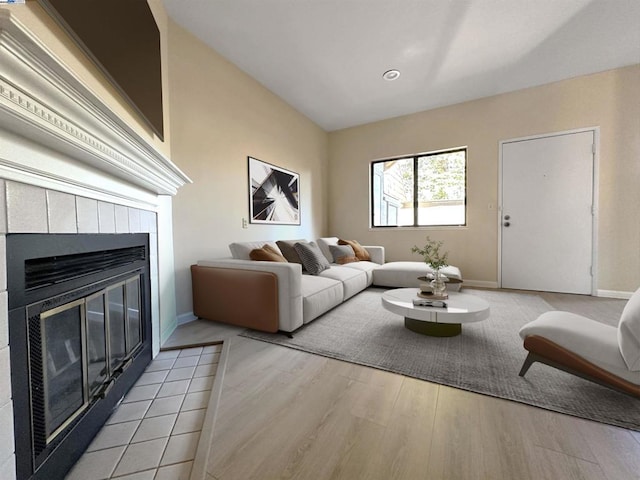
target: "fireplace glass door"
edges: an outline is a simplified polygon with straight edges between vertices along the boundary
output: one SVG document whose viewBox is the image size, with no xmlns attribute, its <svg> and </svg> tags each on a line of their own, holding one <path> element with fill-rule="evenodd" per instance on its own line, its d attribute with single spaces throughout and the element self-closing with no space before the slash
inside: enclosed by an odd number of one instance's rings
<svg viewBox="0 0 640 480">
<path fill-rule="evenodd" d="M 103 291 L 99 293 L 87 298 L 86 303 L 87 329 L 88 383 L 91 394 L 94 394 L 105 382 L 108 377 L 105 325 L 104 295 Z"/>
<path fill-rule="evenodd" d="M 109 365 L 111 373 L 115 372 L 132 354 L 142 344 L 140 307 L 141 303 L 140 288 L 140 277 L 136 276 L 109 287 L 106 294 L 107 302 L 109 349 Z"/>
<path fill-rule="evenodd" d="M 96 286 L 89 295 L 47 310 L 48 305 L 60 305 L 59 299 L 50 299 L 27 307 L 27 314 L 33 321 L 34 330 L 30 337 L 31 358 L 32 393 L 35 401 L 34 409 L 44 413 L 44 423 L 40 428 L 47 445 L 97 398 L 104 397 L 118 376 L 131 364 L 131 359 L 142 346 L 141 285 L 141 275 L 130 276 L 112 280 L 104 287 Z"/>
<path fill-rule="evenodd" d="M 135 277 L 126 282 L 125 292 L 126 296 L 127 328 L 127 355 L 129 355 L 140 345 L 142 340 L 141 331 L 140 298 L 140 277 Z"/>
<path fill-rule="evenodd" d="M 124 299 L 124 286 L 122 283 L 107 289 L 108 318 L 109 343 L 110 359 L 110 371 L 114 372 L 118 366 L 122 363 L 126 355 L 126 333 Z"/>
<path fill-rule="evenodd" d="M 42 313 L 40 317 L 43 343 L 42 349 L 44 394 L 45 430 L 47 441 L 53 437 L 71 421 L 87 404 L 88 396 L 85 386 L 86 368 L 83 361 L 84 343 L 84 300 L 79 300 Z"/>
</svg>

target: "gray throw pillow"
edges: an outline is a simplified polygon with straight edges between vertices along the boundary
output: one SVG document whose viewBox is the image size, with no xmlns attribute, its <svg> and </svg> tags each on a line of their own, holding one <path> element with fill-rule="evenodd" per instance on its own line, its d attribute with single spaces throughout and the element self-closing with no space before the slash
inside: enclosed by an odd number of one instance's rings
<svg viewBox="0 0 640 480">
<path fill-rule="evenodd" d="M 326 269 L 330 268 L 330 264 L 315 242 L 306 243 L 300 242 L 294 245 L 294 248 L 298 254 L 306 271 L 313 275 L 317 275 Z"/>
<path fill-rule="evenodd" d="M 287 260 L 288 262 L 302 264 L 302 262 L 299 256 L 294 247 L 295 243 L 307 243 L 307 239 L 301 239 L 297 240 L 280 240 L 276 242 L 276 243 L 282 254 Z"/>
<path fill-rule="evenodd" d="M 355 257 L 355 253 L 352 247 L 348 245 L 328 245 L 333 258 L 334 263 L 339 263 L 337 264 L 343 263 L 343 258 L 348 258 Z"/>
</svg>

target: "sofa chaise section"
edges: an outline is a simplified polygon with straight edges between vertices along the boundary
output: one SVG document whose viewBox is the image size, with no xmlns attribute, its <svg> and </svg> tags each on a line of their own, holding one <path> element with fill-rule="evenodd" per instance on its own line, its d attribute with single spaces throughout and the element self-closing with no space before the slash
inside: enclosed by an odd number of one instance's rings
<svg viewBox="0 0 640 480">
<path fill-rule="evenodd" d="M 423 262 L 409 261 L 397 261 L 384 264 L 377 268 L 373 272 L 373 285 L 384 287 L 405 288 L 417 287 L 425 281 L 418 278 L 422 277 L 426 277 L 432 274 L 433 270 Z M 447 289 L 453 291 L 459 291 L 462 285 L 462 276 L 459 267 L 449 265 L 440 270 L 443 275 L 447 278 Z"/>
<path fill-rule="evenodd" d="M 384 247 L 376 246 L 365 246 L 371 257 L 371 261 L 361 261 L 342 265 L 343 267 L 360 269 L 367 272 L 370 277 L 369 283 L 376 286 L 395 288 L 408 288 L 417 287 L 426 281 L 418 279 L 430 275 L 434 272 L 427 264 L 421 261 L 396 261 L 385 263 L 385 252 Z M 462 275 L 460 269 L 456 266 L 449 265 L 440 270 L 447 279 L 447 289 L 454 291 L 459 291 L 462 285 Z M 328 260 L 332 263 L 331 245 L 338 245 L 339 237 L 324 237 L 317 240 L 319 247 Z"/>
</svg>

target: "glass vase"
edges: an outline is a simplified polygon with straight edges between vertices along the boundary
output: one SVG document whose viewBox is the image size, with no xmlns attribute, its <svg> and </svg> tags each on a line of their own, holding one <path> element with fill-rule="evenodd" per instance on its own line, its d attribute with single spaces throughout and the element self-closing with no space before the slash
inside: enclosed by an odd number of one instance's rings
<svg viewBox="0 0 640 480">
<path fill-rule="evenodd" d="M 434 278 L 430 283 L 433 291 L 433 296 L 443 296 L 446 290 L 446 285 L 444 277 L 439 270 L 435 270 L 433 274 Z"/>
</svg>

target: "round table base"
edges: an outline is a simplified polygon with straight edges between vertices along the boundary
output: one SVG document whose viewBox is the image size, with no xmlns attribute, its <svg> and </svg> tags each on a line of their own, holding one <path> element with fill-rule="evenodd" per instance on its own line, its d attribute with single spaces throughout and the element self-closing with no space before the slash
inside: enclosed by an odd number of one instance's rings
<svg viewBox="0 0 640 480">
<path fill-rule="evenodd" d="M 461 334 L 462 328 L 461 324 L 456 324 L 440 323 L 418 320 L 405 317 L 405 327 L 410 330 L 425 335 L 439 337 L 452 337 Z"/>
</svg>

